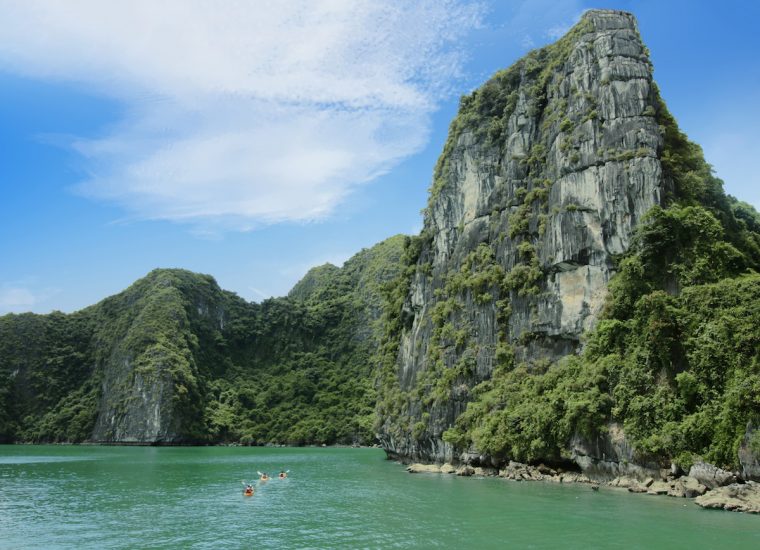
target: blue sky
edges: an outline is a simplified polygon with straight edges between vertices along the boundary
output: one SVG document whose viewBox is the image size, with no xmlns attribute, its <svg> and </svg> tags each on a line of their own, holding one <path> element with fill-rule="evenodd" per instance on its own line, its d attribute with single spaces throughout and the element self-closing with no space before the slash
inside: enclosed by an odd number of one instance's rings
<svg viewBox="0 0 760 550">
<path fill-rule="evenodd" d="M 632 10 L 651 53 L 660 90 L 684 131 L 703 148 L 729 193 L 760 207 L 760 176 L 755 165 L 760 153 L 756 127 L 760 119 L 760 51 L 755 38 L 760 2 L 608 1 L 604 6 L 579 0 L 488 2 L 449 1 L 290 3 L 225 3 L 210 9 L 201 2 L 134 2 L 119 4 L 84 0 L 61 3 L 0 1 L 0 312 L 76 310 L 117 292 L 155 267 L 180 267 L 214 275 L 221 286 L 253 301 L 284 294 L 310 267 L 328 261 L 339 264 L 354 253 L 394 234 L 418 232 L 432 171 L 460 97 L 532 49 L 553 41 L 591 6 Z"/>
</svg>

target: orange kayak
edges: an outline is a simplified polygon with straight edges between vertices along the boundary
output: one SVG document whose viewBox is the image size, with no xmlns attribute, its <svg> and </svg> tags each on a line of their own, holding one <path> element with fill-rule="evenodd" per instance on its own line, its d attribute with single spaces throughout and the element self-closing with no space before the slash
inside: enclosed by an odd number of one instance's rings
<svg viewBox="0 0 760 550">
<path fill-rule="evenodd" d="M 254 491 L 252 490 L 246 490 L 243 492 L 244 496 L 252 496 L 254 495 Z"/>
</svg>

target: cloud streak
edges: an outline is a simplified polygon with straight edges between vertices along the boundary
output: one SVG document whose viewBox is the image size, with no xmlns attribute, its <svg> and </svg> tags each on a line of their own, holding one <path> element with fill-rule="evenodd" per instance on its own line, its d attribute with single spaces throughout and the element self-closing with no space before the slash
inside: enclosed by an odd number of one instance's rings
<svg viewBox="0 0 760 550">
<path fill-rule="evenodd" d="M 64 2 L 0 1 L 0 69 L 37 78 L 75 82 L 125 103 L 128 116 L 106 136 L 98 139 L 79 139 L 71 145 L 86 158 L 90 175 L 76 190 L 89 197 L 119 203 L 135 218 L 162 219 L 233 229 L 249 229 L 259 224 L 320 219 L 330 215 L 356 186 L 370 181 L 422 147 L 428 138 L 430 115 L 460 75 L 462 56 L 455 42 L 479 23 L 479 7 L 447 1 L 365 1 L 237 2 L 139 1 L 119 4 L 87 0 Z"/>
<path fill-rule="evenodd" d="M 23 282 L 9 282 L 0 284 L 0 315 L 8 313 L 18 313 L 32 311 L 44 310 L 43 304 L 54 295 L 58 293 L 57 289 L 47 288 L 43 289 L 33 288 Z"/>
</svg>

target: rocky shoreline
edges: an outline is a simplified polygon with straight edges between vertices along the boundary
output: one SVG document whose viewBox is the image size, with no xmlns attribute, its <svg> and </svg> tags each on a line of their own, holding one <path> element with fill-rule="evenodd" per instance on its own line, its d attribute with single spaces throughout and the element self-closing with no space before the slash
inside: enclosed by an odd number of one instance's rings
<svg viewBox="0 0 760 550">
<path fill-rule="evenodd" d="M 721 509 L 729 511 L 752 513 L 756 514 L 760 513 L 760 483 L 750 481 L 744 484 L 732 484 L 727 486 L 714 489 L 696 499 L 696 503 L 704 508 L 708 508 Z"/>
<path fill-rule="evenodd" d="M 501 468 L 487 467 L 476 467 L 467 465 L 411 463 L 406 468 L 409 473 L 433 473 L 463 476 L 494 477 L 517 481 L 540 481 L 558 483 L 582 483 L 591 485 L 596 490 L 600 485 L 624 489 L 634 493 L 643 493 L 651 495 L 662 495 L 679 498 L 694 498 L 696 504 L 704 508 L 760 514 L 760 483 L 750 481 L 742 482 L 736 475 L 706 463 L 696 463 L 690 470 L 688 475 L 677 476 L 665 470 L 659 480 L 652 477 L 641 479 L 628 476 L 622 476 L 611 479 L 594 479 L 581 472 L 557 469 L 541 464 L 535 466 L 511 461 Z"/>
</svg>

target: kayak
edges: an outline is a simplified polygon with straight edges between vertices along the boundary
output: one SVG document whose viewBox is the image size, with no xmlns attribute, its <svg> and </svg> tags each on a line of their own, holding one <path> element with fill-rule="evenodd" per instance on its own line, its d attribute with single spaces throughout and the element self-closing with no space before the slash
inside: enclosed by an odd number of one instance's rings
<svg viewBox="0 0 760 550">
<path fill-rule="evenodd" d="M 281 479 L 285 479 L 287 476 L 287 474 L 285 473 L 280 473 L 278 477 Z"/>
<path fill-rule="evenodd" d="M 252 496 L 254 495 L 254 491 L 252 490 L 244 490 L 243 495 L 246 496 Z"/>
</svg>

